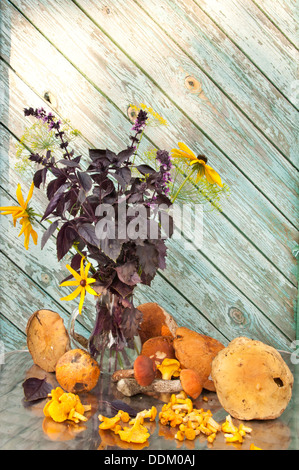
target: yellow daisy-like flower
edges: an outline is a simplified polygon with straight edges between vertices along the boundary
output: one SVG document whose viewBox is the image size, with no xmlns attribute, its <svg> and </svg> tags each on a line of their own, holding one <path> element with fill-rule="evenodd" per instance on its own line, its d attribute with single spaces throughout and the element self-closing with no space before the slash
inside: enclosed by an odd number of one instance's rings
<svg viewBox="0 0 299 470">
<path fill-rule="evenodd" d="M 178 144 L 179 149 L 171 149 L 171 155 L 175 158 L 182 158 L 188 160 L 190 166 L 193 166 L 195 172 L 197 170 L 197 175 L 195 183 L 197 183 L 204 175 L 208 182 L 212 184 L 216 183 L 218 186 L 223 187 L 223 184 L 221 180 L 220 176 L 211 166 L 207 165 L 207 158 L 202 155 L 196 156 L 193 151 L 189 149 L 187 145 L 180 141 Z"/>
<path fill-rule="evenodd" d="M 18 219 L 22 226 L 19 236 L 23 234 L 25 235 L 24 244 L 25 247 L 28 251 L 29 243 L 30 236 L 31 234 L 34 244 L 37 244 L 37 234 L 33 228 L 31 224 L 32 218 L 32 210 L 28 207 L 28 203 L 32 196 L 34 187 L 34 183 L 32 183 L 27 197 L 26 201 L 24 201 L 20 183 L 17 187 L 16 194 L 19 204 L 19 206 L 12 206 L 0 207 L 0 211 L 3 215 L 7 215 L 11 214 L 13 218 L 13 223 L 15 227 Z"/>
<path fill-rule="evenodd" d="M 80 270 L 80 274 L 73 269 L 70 265 L 66 265 L 66 267 L 71 273 L 76 280 L 65 281 L 60 284 L 60 286 L 77 286 L 74 292 L 65 297 L 64 297 L 59 300 L 64 300 L 69 301 L 75 299 L 80 294 L 79 310 L 80 315 L 81 314 L 86 292 L 87 292 L 95 296 L 99 296 L 99 294 L 91 288 L 90 284 L 96 282 L 96 279 L 92 278 L 88 278 L 88 274 L 91 264 L 92 263 L 88 263 L 84 269 L 84 257 L 82 257 L 81 260 Z"/>
</svg>

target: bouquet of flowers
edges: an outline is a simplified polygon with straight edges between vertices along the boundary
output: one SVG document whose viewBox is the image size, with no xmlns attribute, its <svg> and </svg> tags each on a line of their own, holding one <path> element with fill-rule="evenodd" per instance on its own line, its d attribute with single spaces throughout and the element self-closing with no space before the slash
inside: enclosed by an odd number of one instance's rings
<svg viewBox="0 0 299 470">
<path fill-rule="evenodd" d="M 81 314 L 86 293 L 95 296 L 97 314 L 93 330 L 88 341 L 88 349 L 92 356 L 99 359 L 102 367 L 105 355 L 115 359 L 115 367 L 127 367 L 130 360 L 127 350 L 133 351 L 141 319 L 141 312 L 134 306 L 133 299 L 134 290 L 139 283 L 150 286 L 158 270 L 165 270 L 167 251 L 166 241 L 173 235 L 173 217 L 170 209 L 175 200 L 208 202 L 219 209 L 219 198 L 229 190 L 222 182 L 220 176 L 207 162 L 207 158 L 202 155 L 197 156 L 182 141 L 171 152 L 155 149 L 144 156 L 146 161 L 135 163 L 139 156 L 138 148 L 148 121 L 161 122 L 160 116 L 144 105 L 132 107 L 136 111 L 128 145 L 117 153 L 107 149 L 89 149 L 89 161 L 85 169 L 80 156 L 70 149 L 70 133 L 63 123 L 52 114 L 42 109 L 24 109 L 25 116 L 32 116 L 51 136 L 51 148 L 41 145 L 41 150 L 31 151 L 27 160 L 36 164 L 33 181 L 27 198 L 24 202 L 20 184 L 17 188 L 18 206 L 0 207 L 1 214 L 11 214 L 15 227 L 17 222 L 21 224 L 21 232 L 25 237 L 24 246 L 28 250 L 30 237 L 37 244 L 37 234 L 33 227 L 37 215 L 29 205 L 35 187 L 45 191 L 49 202 L 40 221 L 49 221 L 49 226 L 42 236 L 41 245 L 42 249 L 51 236 L 56 233 L 57 260 L 62 260 L 67 253 L 72 253 L 71 262 L 66 266 L 71 275 L 62 282 L 61 287 L 73 287 L 73 292 L 61 299 L 68 301 L 80 297 L 79 305 L 74 315 Z M 57 159 L 57 148 L 54 153 L 53 141 L 61 154 Z"/>
</svg>

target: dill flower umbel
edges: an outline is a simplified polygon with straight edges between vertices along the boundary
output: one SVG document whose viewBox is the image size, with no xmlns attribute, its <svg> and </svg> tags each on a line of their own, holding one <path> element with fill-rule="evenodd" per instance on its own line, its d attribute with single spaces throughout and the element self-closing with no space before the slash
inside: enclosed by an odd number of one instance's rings
<svg viewBox="0 0 299 470">
<path fill-rule="evenodd" d="M 26 201 L 24 201 L 20 184 L 18 184 L 16 194 L 20 206 L 12 206 L 0 207 L 0 212 L 4 215 L 12 215 L 13 221 L 14 226 L 16 226 L 16 222 L 20 219 L 19 221 L 22 226 L 19 236 L 21 236 L 23 233 L 25 237 L 24 242 L 25 249 L 28 250 L 30 236 L 31 236 L 35 245 L 37 244 L 37 234 L 32 227 L 32 222 L 34 213 L 32 209 L 28 207 L 28 203 L 32 196 L 34 187 L 34 183 L 32 183 L 27 197 Z"/>
<path fill-rule="evenodd" d="M 128 115 L 131 121 L 135 121 L 140 110 L 142 110 L 146 112 L 148 116 L 147 122 L 147 126 L 156 127 L 154 126 L 163 125 L 167 126 L 167 121 L 160 114 L 153 110 L 153 108 L 148 106 L 143 103 L 141 103 L 138 105 L 130 104 L 129 108 L 128 109 Z"/>
</svg>

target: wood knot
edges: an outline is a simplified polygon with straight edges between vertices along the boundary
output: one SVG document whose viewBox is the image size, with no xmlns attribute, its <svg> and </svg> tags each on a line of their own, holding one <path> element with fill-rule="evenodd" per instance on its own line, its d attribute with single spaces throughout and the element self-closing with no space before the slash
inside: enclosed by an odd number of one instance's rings
<svg viewBox="0 0 299 470">
<path fill-rule="evenodd" d="M 109 15 L 111 11 L 109 7 L 108 6 L 104 6 L 103 8 L 103 12 L 108 15 L 108 13 Z"/>
<path fill-rule="evenodd" d="M 138 111 L 136 107 L 134 106 L 129 106 L 127 110 L 127 114 L 131 122 L 134 122 L 136 120 L 138 113 Z"/>
<path fill-rule="evenodd" d="M 44 273 L 42 273 L 41 276 L 41 281 L 46 284 L 48 284 L 50 281 L 50 276 L 48 274 Z"/>
<path fill-rule="evenodd" d="M 245 322 L 245 317 L 243 313 L 238 309 L 234 307 L 231 307 L 229 310 L 229 316 L 235 323 L 240 324 L 244 324 Z"/>
<path fill-rule="evenodd" d="M 185 78 L 185 87 L 192 93 L 200 93 L 202 89 L 200 82 L 193 76 L 189 75 Z"/>
<path fill-rule="evenodd" d="M 44 94 L 44 99 L 48 102 L 55 108 L 57 108 L 57 99 L 55 95 L 49 91 L 46 91 Z"/>
</svg>

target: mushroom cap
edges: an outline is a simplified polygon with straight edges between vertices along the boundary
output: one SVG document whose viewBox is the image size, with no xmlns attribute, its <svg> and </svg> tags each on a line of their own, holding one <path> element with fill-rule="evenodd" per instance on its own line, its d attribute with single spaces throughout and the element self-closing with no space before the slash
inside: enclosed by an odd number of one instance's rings
<svg viewBox="0 0 299 470">
<path fill-rule="evenodd" d="M 141 354 L 151 358 L 155 362 L 156 366 L 162 363 L 165 358 L 175 359 L 175 353 L 173 345 L 173 336 L 158 336 L 149 339 L 144 343 L 142 347 Z"/>
<path fill-rule="evenodd" d="M 140 325 L 139 334 L 142 344 L 149 339 L 155 337 L 163 335 L 168 336 L 175 336 L 175 332 L 178 326 L 173 317 L 168 313 L 160 306 L 157 303 L 151 302 L 139 305 L 137 308 L 142 314 L 142 321 Z"/>
<path fill-rule="evenodd" d="M 70 393 L 77 393 L 90 391 L 96 386 L 100 375 L 100 369 L 96 360 L 86 351 L 79 349 L 73 349 L 65 353 L 58 361 L 56 367 L 56 378 L 60 386 L 66 391 Z"/>
<path fill-rule="evenodd" d="M 259 420 L 274 419 L 281 415 L 291 399 L 293 382 L 293 376 L 289 368 L 276 349 L 259 341 L 243 337 L 235 338 L 225 349 L 218 353 L 212 364 L 212 377 L 215 385 L 218 398 L 224 409 L 234 418 L 242 420 L 250 420 L 255 419 Z"/>
<path fill-rule="evenodd" d="M 188 395 L 193 399 L 195 400 L 201 393 L 203 388 L 202 381 L 202 380 L 199 374 L 195 370 L 189 369 L 182 369 L 180 373 L 180 379 L 184 392 Z"/>
<path fill-rule="evenodd" d="M 47 372 L 54 372 L 57 363 L 60 357 L 71 348 L 70 343 L 70 339 L 62 318 L 58 313 L 47 309 L 42 309 L 33 313 L 28 320 L 26 328 L 27 342 L 28 349 L 32 357 L 34 363 Z"/>
<path fill-rule="evenodd" d="M 191 369 L 197 371 L 202 380 L 203 388 L 212 391 L 216 391 L 213 382 L 210 378 L 212 360 L 224 346 L 217 340 L 209 336 L 204 335 L 191 330 L 185 327 L 181 327 L 176 329 L 176 335 L 173 342 L 176 357 L 180 363 L 182 369 Z"/>
<path fill-rule="evenodd" d="M 156 375 L 156 367 L 153 360 L 147 356 L 139 355 L 136 359 L 134 363 L 134 375 L 135 379 L 140 386 L 147 386 L 151 384 L 154 380 Z"/>
</svg>

